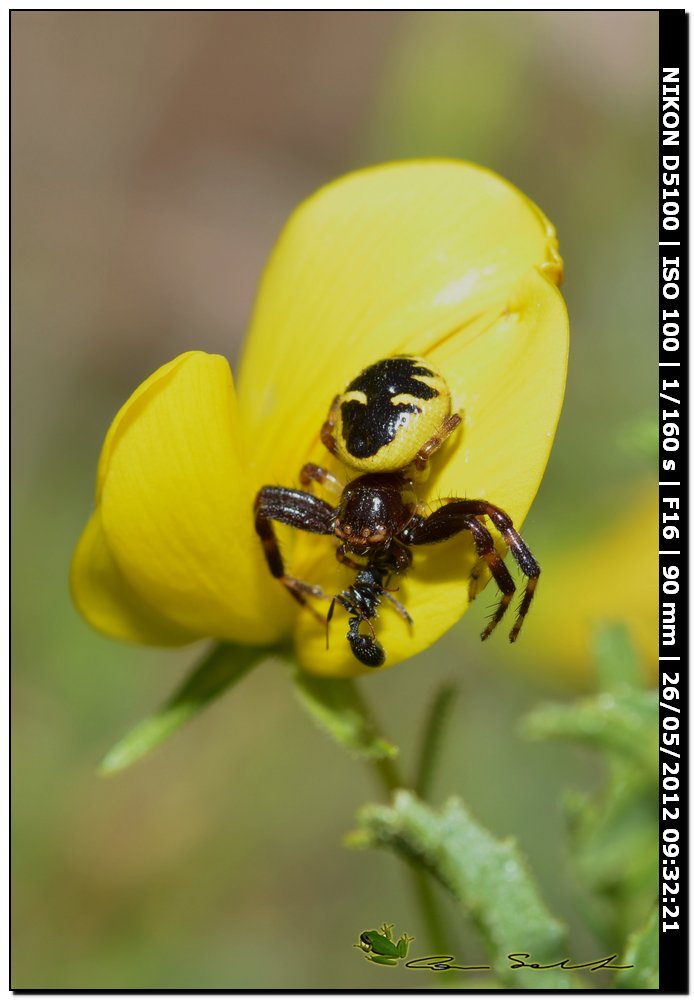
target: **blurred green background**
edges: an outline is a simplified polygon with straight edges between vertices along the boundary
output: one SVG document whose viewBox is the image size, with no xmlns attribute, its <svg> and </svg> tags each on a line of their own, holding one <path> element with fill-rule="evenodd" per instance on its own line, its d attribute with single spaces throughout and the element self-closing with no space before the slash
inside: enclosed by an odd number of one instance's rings
<svg viewBox="0 0 694 1000">
<path fill-rule="evenodd" d="M 96 461 L 109 421 L 136 385 L 162 363 L 193 347 L 237 359 L 263 263 L 289 211 L 317 186 L 354 167 L 400 157 L 442 155 L 475 160 L 501 173 L 534 199 L 556 225 L 566 265 L 565 292 L 572 324 L 572 352 L 565 408 L 546 479 L 523 531 L 547 571 L 521 643 L 478 642 L 489 594 L 434 649 L 361 684 L 409 763 L 424 711 L 442 680 L 457 680 L 460 690 L 436 788 L 436 801 L 456 792 L 497 836 L 516 836 L 554 913 L 569 923 L 573 956 L 602 955 L 582 918 L 582 889 L 567 863 L 563 790 L 598 788 L 604 771 L 599 757 L 571 746 L 527 743 L 517 734 L 520 719 L 538 700 L 592 686 L 587 629 L 565 639 L 576 607 L 586 620 L 621 616 L 644 634 L 640 655 L 653 676 L 657 592 L 653 441 L 657 338 L 657 14 L 644 12 L 543 13 L 249 12 L 207 13 L 13 13 L 12 29 L 14 421 L 13 700 L 13 986 L 29 988 L 403 988 L 435 985 L 411 971 L 371 966 L 351 946 L 361 930 L 389 921 L 416 937 L 415 953 L 426 953 L 426 935 L 397 861 L 386 855 L 350 852 L 340 844 L 360 803 L 381 795 L 363 766 L 326 740 L 298 708 L 284 674 L 260 669 L 153 756 L 117 778 L 100 779 L 94 769 L 110 745 L 175 687 L 196 654 L 120 646 L 91 632 L 71 607 L 66 582 L 71 551 L 91 508 Z M 476 937 L 448 910 L 459 959 L 481 956 Z"/>
</svg>

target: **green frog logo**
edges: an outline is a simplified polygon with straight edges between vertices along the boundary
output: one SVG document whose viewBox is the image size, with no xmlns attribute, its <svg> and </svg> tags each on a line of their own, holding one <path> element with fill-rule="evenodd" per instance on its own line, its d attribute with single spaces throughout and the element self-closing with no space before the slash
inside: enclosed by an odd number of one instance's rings
<svg viewBox="0 0 694 1000">
<path fill-rule="evenodd" d="M 358 942 L 353 946 L 359 948 L 365 953 L 364 957 L 375 964 L 395 966 L 407 955 L 410 943 L 414 938 L 404 933 L 397 941 L 393 941 L 393 924 L 384 924 L 377 930 L 367 930 L 361 933 Z"/>
</svg>

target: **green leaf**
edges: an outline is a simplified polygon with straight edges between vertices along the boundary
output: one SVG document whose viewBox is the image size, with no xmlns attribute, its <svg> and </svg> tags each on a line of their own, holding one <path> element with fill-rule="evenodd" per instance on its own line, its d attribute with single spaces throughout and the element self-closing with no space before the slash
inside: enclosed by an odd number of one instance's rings
<svg viewBox="0 0 694 1000">
<path fill-rule="evenodd" d="M 659 986 L 659 909 L 655 907 L 645 925 L 630 937 L 622 964 L 634 966 L 617 974 L 614 985 L 615 989 L 644 990 L 657 990 Z"/>
<path fill-rule="evenodd" d="M 215 647 L 195 669 L 175 694 L 156 712 L 142 721 L 119 741 L 105 756 L 99 769 L 102 774 L 108 775 L 124 770 L 160 744 L 213 700 L 238 681 L 253 668 L 273 655 L 273 650 L 225 644 Z"/>
<path fill-rule="evenodd" d="M 530 953 L 524 962 L 555 963 L 569 956 L 565 926 L 551 915 L 541 898 L 520 852 L 512 839 L 499 840 L 473 819 L 459 799 L 451 797 L 440 812 L 435 811 L 407 791 L 398 791 L 391 806 L 368 805 L 359 812 L 360 829 L 348 839 L 352 847 L 385 847 L 414 865 L 425 868 L 449 891 L 474 922 L 486 944 L 494 969 L 502 982 L 515 988 L 564 989 L 575 987 L 578 980 L 562 969 L 535 970 L 523 968 L 511 969 L 510 953 Z"/>
<path fill-rule="evenodd" d="M 655 692 L 629 690 L 620 694 L 602 693 L 593 698 L 583 699 L 571 705 L 551 704 L 540 706 L 524 720 L 522 732 L 525 737 L 533 740 L 560 739 L 591 744 L 625 758 L 646 772 L 656 773 L 658 746 L 654 736 L 657 723 L 658 699 Z"/>
<path fill-rule="evenodd" d="M 644 775 L 656 774 L 658 765 L 657 725 L 658 721 L 658 697 L 655 691 L 644 690 L 638 660 L 627 628 L 623 624 L 603 623 L 595 631 L 593 648 L 597 666 L 600 691 L 597 695 L 578 700 L 569 705 L 552 703 L 540 706 L 524 720 L 522 732 L 526 738 L 537 740 L 560 739 L 591 744 L 608 753 L 614 763 L 637 768 Z"/>
<path fill-rule="evenodd" d="M 357 756 L 378 760 L 390 759 L 397 755 L 398 748 L 383 738 L 378 732 L 376 724 L 368 712 L 354 681 L 350 679 L 318 677 L 295 667 L 293 678 L 294 689 L 300 703 L 318 726 L 338 743 Z"/>
</svg>

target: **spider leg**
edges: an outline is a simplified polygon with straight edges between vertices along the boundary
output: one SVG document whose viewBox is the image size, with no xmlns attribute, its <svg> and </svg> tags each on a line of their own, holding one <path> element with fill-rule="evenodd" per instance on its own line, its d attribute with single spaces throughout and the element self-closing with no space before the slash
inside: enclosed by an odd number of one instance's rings
<svg viewBox="0 0 694 1000">
<path fill-rule="evenodd" d="M 333 535 L 332 522 L 336 511 L 329 504 L 311 494 L 287 488 L 266 486 L 261 489 L 256 497 L 254 506 L 256 531 L 261 540 L 267 564 L 273 576 L 281 582 L 296 601 L 309 610 L 320 623 L 324 624 L 324 619 L 308 602 L 305 595 L 321 598 L 327 597 L 320 587 L 304 582 L 286 574 L 280 547 L 272 522 L 277 521 L 295 528 L 318 534 Z"/>
<path fill-rule="evenodd" d="M 314 463 L 307 463 L 302 468 L 300 472 L 300 482 L 303 487 L 308 487 L 313 480 L 324 486 L 333 493 L 338 496 L 342 493 L 344 486 L 335 476 L 323 467 L 315 465 Z"/>
<path fill-rule="evenodd" d="M 443 423 L 438 433 L 430 438 L 420 449 L 415 457 L 414 462 L 415 468 L 419 471 L 424 470 L 427 465 L 429 459 L 442 445 L 449 436 L 462 423 L 462 418 L 460 414 L 454 413 L 449 415 Z"/>
<path fill-rule="evenodd" d="M 491 620 L 481 634 L 481 638 L 483 641 L 489 637 L 503 617 L 511 601 L 516 588 L 512 578 L 500 555 L 495 551 L 493 539 L 488 529 L 473 517 L 469 517 L 467 526 L 472 535 L 478 555 L 485 561 L 502 593 L 502 597 Z"/>
<path fill-rule="evenodd" d="M 540 568 L 524 541 L 513 526 L 511 518 L 503 511 L 494 505 L 482 500 L 465 500 L 452 498 L 427 518 L 416 515 L 402 534 L 401 539 L 407 544 L 428 544 L 445 540 L 464 530 L 471 531 L 478 553 L 488 565 L 503 596 L 492 621 L 482 634 L 483 639 L 487 638 L 507 609 L 514 590 L 513 582 L 501 558 L 495 550 L 488 531 L 476 518 L 484 516 L 488 517 L 499 531 L 521 570 L 527 578 L 526 587 L 509 638 L 512 643 L 516 640 L 533 598 L 540 572 Z"/>
<path fill-rule="evenodd" d="M 337 455 L 337 449 L 334 435 L 333 433 L 337 420 L 340 396 L 338 394 L 333 400 L 326 420 L 322 426 L 320 434 L 321 440 L 323 444 L 333 455 Z"/>
<path fill-rule="evenodd" d="M 517 638 L 532 601 L 537 585 L 541 570 L 539 565 L 530 551 L 527 545 L 513 525 L 512 519 L 505 511 L 486 501 L 471 501 L 461 501 L 468 504 L 473 504 L 478 508 L 474 513 L 488 517 L 499 531 L 521 571 L 527 578 L 526 587 L 517 614 L 516 620 L 509 636 L 510 641 L 514 642 Z"/>
</svg>

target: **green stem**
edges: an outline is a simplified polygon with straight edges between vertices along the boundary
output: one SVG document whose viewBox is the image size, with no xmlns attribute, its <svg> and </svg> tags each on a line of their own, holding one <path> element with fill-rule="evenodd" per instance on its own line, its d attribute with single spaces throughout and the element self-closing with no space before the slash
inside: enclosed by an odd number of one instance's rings
<svg viewBox="0 0 694 1000">
<path fill-rule="evenodd" d="M 441 917 L 431 880 L 427 872 L 422 868 L 406 862 L 406 868 L 415 900 L 429 934 L 431 945 L 438 952 L 447 952 L 445 924 Z M 397 789 L 405 789 L 407 785 L 396 762 L 391 758 L 371 758 L 369 762 L 378 784 L 390 798 Z M 365 701 L 355 682 L 355 695 L 359 701 L 363 717 L 368 719 L 376 732 L 382 731 L 375 720 L 374 713 Z"/>
<path fill-rule="evenodd" d="M 393 758 L 370 758 L 369 763 L 371 764 L 378 783 L 389 797 L 396 789 L 405 787 L 405 783 L 402 778 L 398 767 Z"/>
<path fill-rule="evenodd" d="M 414 787 L 415 791 L 419 798 L 425 801 L 430 791 L 436 767 L 440 757 L 443 738 L 457 691 L 455 684 L 445 684 L 438 691 L 432 703 L 424 726 Z"/>
</svg>

